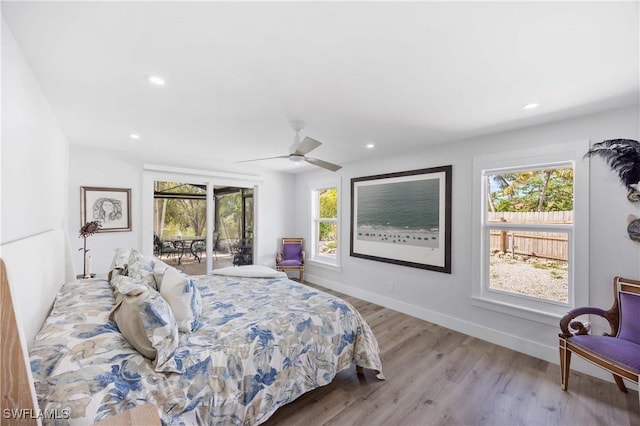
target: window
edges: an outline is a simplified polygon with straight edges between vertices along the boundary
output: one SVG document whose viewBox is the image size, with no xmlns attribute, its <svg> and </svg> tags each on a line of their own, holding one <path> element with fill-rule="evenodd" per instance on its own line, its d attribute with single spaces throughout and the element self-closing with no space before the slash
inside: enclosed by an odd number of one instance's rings
<svg viewBox="0 0 640 426">
<path fill-rule="evenodd" d="M 580 302 L 588 304 L 588 289 L 585 284 L 588 271 L 588 203 L 586 168 L 574 150 L 540 155 L 513 154 L 513 160 L 505 153 L 500 159 L 476 158 L 474 169 L 480 193 L 476 198 L 476 211 L 479 225 L 475 242 L 478 246 L 476 261 L 477 280 L 474 286 L 474 299 L 482 306 L 510 313 L 521 311 L 518 315 L 555 324 L 556 318 Z M 576 232 L 576 223 L 580 223 L 580 233 Z M 586 278 L 577 280 L 577 276 Z"/>
<path fill-rule="evenodd" d="M 315 261 L 332 265 L 338 266 L 339 262 L 339 237 L 339 221 L 338 217 L 339 207 L 339 192 L 337 187 L 312 188 L 312 228 L 311 232 L 312 238 L 312 253 L 311 259 Z"/>
<path fill-rule="evenodd" d="M 557 164 L 535 169 L 528 168 L 507 171 L 495 170 L 485 171 L 484 176 L 487 182 L 485 196 L 487 201 L 484 228 L 488 245 L 488 275 L 486 285 L 489 290 L 500 291 L 567 305 L 569 301 L 568 274 L 570 266 L 569 249 L 570 237 L 573 233 L 573 166 L 569 164 Z"/>
</svg>

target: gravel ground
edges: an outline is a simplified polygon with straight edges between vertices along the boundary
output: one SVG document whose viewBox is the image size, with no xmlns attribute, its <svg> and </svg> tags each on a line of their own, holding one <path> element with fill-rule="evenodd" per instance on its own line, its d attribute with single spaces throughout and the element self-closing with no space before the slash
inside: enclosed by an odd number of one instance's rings
<svg viewBox="0 0 640 426">
<path fill-rule="evenodd" d="M 490 261 L 490 288 L 519 293 L 541 298 L 564 302 L 568 302 L 568 273 L 566 263 L 537 258 L 521 258 L 517 256 L 515 260 L 510 258 L 493 255 Z"/>
</svg>

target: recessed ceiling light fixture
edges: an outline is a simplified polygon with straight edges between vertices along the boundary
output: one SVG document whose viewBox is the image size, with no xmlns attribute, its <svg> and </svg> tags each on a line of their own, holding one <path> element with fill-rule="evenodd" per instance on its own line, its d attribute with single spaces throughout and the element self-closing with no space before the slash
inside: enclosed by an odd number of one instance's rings
<svg viewBox="0 0 640 426">
<path fill-rule="evenodd" d="M 527 104 L 522 108 L 526 110 L 531 110 L 539 107 L 540 105 L 539 103 L 535 102 Z"/>
<path fill-rule="evenodd" d="M 367 143 L 366 146 L 366 148 L 371 149 L 375 148 L 375 144 L 373 143 Z"/>
<path fill-rule="evenodd" d="M 152 76 L 149 77 L 149 82 L 157 86 L 164 86 L 165 84 L 165 80 L 161 77 L 152 75 Z"/>
<path fill-rule="evenodd" d="M 130 138 L 135 140 L 139 140 L 140 139 L 140 135 L 138 134 L 133 134 L 133 133 L 129 135 Z"/>
</svg>

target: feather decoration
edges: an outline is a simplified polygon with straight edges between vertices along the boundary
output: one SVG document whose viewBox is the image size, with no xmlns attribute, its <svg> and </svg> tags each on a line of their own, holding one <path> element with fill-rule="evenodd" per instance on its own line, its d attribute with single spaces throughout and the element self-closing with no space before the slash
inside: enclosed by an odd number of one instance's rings
<svg viewBox="0 0 640 426">
<path fill-rule="evenodd" d="M 612 170 L 616 171 L 621 181 L 629 191 L 627 197 L 630 201 L 635 202 L 640 201 L 640 142 L 628 139 L 610 139 L 594 144 L 591 150 L 586 153 L 584 157 L 599 156 L 605 160 Z"/>
</svg>

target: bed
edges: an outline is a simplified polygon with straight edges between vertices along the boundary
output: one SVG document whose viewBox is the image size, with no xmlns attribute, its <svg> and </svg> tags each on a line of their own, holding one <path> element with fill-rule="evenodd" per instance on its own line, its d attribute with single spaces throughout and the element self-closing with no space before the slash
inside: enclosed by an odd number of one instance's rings
<svg viewBox="0 0 640 426">
<path fill-rule="evenodd" d="M 109 279 L 71 280 L 62 285 L 51 310 L 29 350 L 30 367 L 40 411 L 64 415 L 54 423 L 90 424 L 144 404 L 156 406 L 163 424 L 259 424 L 265 422 L 277 409 L 313 389 L 330 383 L 339 371 L 356 366 L 356 370 L 371 369 L 378 379 L 383 380 L 379 351 L 376 340 L 369 326 L 349 303 L 335 296 L 290 280 L 281 274 L 267 268 L 231 268 L 213 276 L 188 277 L 199 294 L 200 314 L 191 332 L 178 332 L 176 348 L 170 360 L 151 360 L 134 347 L 112 319 L 125 287 L 114 288 L 114 281 L 139 280 L 120 273 Z M 165 268 L 161 261 L 154 259 L 152 269 Z"/>
</svg>

